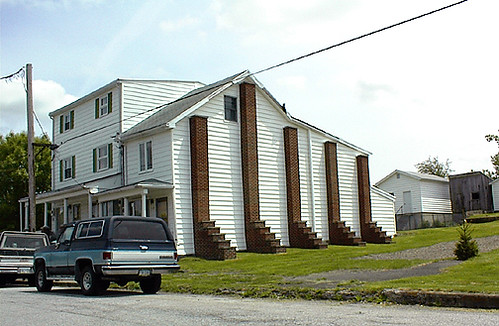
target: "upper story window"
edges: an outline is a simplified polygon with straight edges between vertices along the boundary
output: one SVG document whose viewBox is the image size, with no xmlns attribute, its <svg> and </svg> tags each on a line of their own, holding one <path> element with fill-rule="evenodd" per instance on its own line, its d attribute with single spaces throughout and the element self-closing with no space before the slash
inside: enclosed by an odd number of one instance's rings
<svg viewBox="0 0 499 326">
<path fill-rule="evenodd" d="M 224 104 L 225 120 L 237 122 L 237 99 L 236 97 L 228 96 L 224 96 Z"/>
<path fill-rule="evenodd" d="M 71 156 L 73 157 L 69 157 L 62 160 L 60 160 L 60 181 L 63 181 L 68 179 L 75 178 L 75 156 Z"/>
<path fill-rule="evenodd" d="M 60 133 L 62 133 L 69 130 L 74 128 L 74 110 L 71 110 L 71 111 L 64 114 L 60 116 L 60 121 L 59 119 L 60 125 Z"/>
<path fill-rule="evenodd" d="M 101 146 L 93 149 L 93 172 L 96 172 L 112 168 L 113 164 L 112 149 L 112 144 L 106 144 L 108 145 Z"/>
<path fill-rule="evenodd" d="M 142 171 L 151 170 L 153 167 L 152 145 L 152 141 L 147 141 L 147 142 L 139 144 L 139 170 Z"/>
<path fill-rule="evenodd" d="M 111 92 L 104 96 L 100 97 L 95 100 L 95 117 L 96 119 L 103 116 L 107 115 L 112 112 L 112 94 Z"/>
</svg>

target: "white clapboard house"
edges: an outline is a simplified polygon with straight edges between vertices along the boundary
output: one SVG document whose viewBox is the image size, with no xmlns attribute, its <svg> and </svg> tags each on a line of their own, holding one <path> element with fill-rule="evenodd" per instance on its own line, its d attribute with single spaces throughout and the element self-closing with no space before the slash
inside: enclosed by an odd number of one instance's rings
<svg viewBox="0 0 499 326">
<path fill-rule="evenodd" d="M 445 178 L 433 175 L 407 171 L 395 170 L 375 184 L 375 186 L 395 196 L 395 209 L 397 221 L 397 230 L 406 230 L 447 224 L 453 221 L 451 201 L 448 178 Z"/>
<path fill-rule="evenodd" d="M 387 243 L 395 230 L 393 215 L 393 197 L 375 190 L 374 201 L 379 208 L 371 208 L 368 160 L 369 152 L 291 116 L 249 72 L 245 71 L 209 85 L 193 82 L 118 79 L 70 104 L 51 113 L 53 121 L 53 142 L 60 146 L 53 152 L 52 191 L 37 195 L 37 204 L 45 204 L 47 219 L 55 230 L 60 224 L 77 219 L 118 214 L 161 217 L 166 221 L 174 234 L 180 254 L 222 259 L 235 257 L 235 250 L 273 253 L 285 251 L 285 247 L 323 248 L 328 244 L 358 245 L 366 242 Z M 373 215 L 389 232 L 389 236 L 376 225 Z"/>
</svg>

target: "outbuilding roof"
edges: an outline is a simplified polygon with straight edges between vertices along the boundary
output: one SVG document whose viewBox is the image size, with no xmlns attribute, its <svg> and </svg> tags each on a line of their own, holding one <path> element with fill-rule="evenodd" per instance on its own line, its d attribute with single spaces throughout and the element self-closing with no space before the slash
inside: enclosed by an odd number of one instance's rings
<svg viewBox="0 0 499 326">
<path fill-rule="evenodd" d="M 448 178 L 444 178 L 439 176 L 415 172 L 408 171 L 394 170 L 394 171 L 379 181 L 375 184 L 377 186 L 383 183 L 387 180 L 391 178 L 393 176 L 397 174 L 405 175 L 405 176 L 418 180 L 424 180 L 440 182 L 448 183 L 449 182 Z"/>
</svg>

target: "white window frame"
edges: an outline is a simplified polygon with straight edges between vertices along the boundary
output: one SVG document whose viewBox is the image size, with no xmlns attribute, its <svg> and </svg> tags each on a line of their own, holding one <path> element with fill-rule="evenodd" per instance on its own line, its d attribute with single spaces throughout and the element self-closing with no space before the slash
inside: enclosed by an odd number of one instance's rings
<svg viewBox="0 0 499 326">
<path fill-rule="evenodd" d="M 108 104 L 108 95 L 99 98 L 99 116 L 103 116 L 108 114 L 109 113 Z"/>
<path fill-rule="evenodd" d="M 63 115 L 63 131 L 67 131 L 71 129 L 71 112 L 69 112 Z"/>
<path fill-rule="evenodd" d="M 103 146 L 97 148 L 97 171 L 100 171 L 105 170 L 109 168 L 109 149 L 107 144 Z M 103 152 L 101 156 L 101 150 L 106 152 L 105 153 L 105 155 Z M 101 163 L 103 163 L 102 165 L 101 167 Z"/>
<path fill-rule="evenodd" d="M 139 171 L 142 172 L 149 171 L 153 170 L 153 156 L 152 141 L 145 141 L 147 142 L 139 143 Z"/>
<path fill-rule="evenodd" d="M 67 180 L 72 178 L 73 174 L 72 167 L 72 157 L 68 157 L 68 158 L 63 159 L 63 180 Z M 69 177 L 68 175 L 69 172 Z"/>
</svg>

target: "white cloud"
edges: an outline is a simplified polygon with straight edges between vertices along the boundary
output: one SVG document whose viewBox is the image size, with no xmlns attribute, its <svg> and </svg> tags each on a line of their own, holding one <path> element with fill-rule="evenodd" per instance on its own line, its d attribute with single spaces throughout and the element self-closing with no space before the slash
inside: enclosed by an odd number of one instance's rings
<svg viewBox="0 0 499 326">
<path fill-rule="evenodd" d="M 26 105 L 26 94 L 23 83 L 19 80 L 8 83 L 0 83 L 0 133 L 5 134 L 11 131 L 18 132 L 27 130 Z M 51 136 L 52 132 L 52 122 L 49 117 L 48 113 L 68 104 L 77 99 L 75 96 L 66 93 L 65 89 L 59 84 L 50 80 L 33 80 L 33 93 L 34 109 L 45 131 Z M 42 132 L 35 119 L 35 134 L 40 135 Z"/>
</svg>

